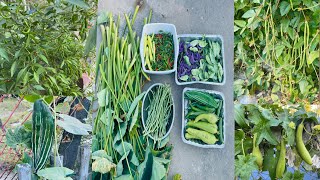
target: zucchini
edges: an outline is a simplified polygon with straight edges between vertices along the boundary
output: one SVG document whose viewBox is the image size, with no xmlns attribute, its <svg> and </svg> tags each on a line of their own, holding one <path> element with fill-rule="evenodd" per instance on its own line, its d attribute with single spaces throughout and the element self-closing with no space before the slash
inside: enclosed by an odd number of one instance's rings
<svg viewBox="0 0 320 180">
<path fill-rule="evenodd" d="M 42 100 L 37 100 L 34 104 L 33 110 L 32 121 L 32 141 L 33 161 L 33 165 L 34 171 L 36 174 L 38 170 L 42 169 L 45 165 L 48 159 L 52 147 L 55 127 L 54 124 L 54 119 L 48 107 L 44 104 Z"/>
</svg>

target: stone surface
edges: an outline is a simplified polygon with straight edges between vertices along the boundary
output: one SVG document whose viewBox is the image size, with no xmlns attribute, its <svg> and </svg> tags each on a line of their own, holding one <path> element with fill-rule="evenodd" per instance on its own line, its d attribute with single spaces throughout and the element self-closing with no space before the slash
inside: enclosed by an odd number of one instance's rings
<svg viewBox="0 0 320 180">
<path fill-rule="evenodd" d="M 232 0 L 223 1 L 217 0 L 204 0 L 200 1 L 184 0 L 165 0 L 161 1 L 151 0 L 144 1 L 142 9 L 138 12 L 136 31 L 141 35 L 143 18 L 148 16 L 150 8 L 153 10 L 153 16 L 151 22 L 163 22 L 175 24 L 178 34 L 213 34 L 222 35 L 224 39 L 225 58 L 226 66 L 226 82 L 224 86 L 217 86 L 193 84 L 187 87 L 217 90 L 224 93 L 226 100 L 226 136 L 225 140 L 226 144 L 225 148 L 221 149 L 204 149 L 183 143 L 181 136 L 181 127 L 182 122 L 181 117 L 182 105 L 181 101 L 183 88 L 188 86 L 177 86 L 174 79 L 174 73 L 167 75 L 158 76 L 152 75 L 151 77 L 152 81 L 146 84 L 144 89 L 146 89 L 152 84 L 158 82 L 172 84 L 176 114 L 173 128 L 169 138 L 174 147 L 172 161 L 169 172 L 169 180 L 176 173 L 181 174 L 184 180 L 193 179 L 209 180 L 216 179 L 234 179 L 234 131 L 233 108 L 233 20 L 234 8 Z M 126 0 L 99 0 L 98 12 L 106 11 L 110 11 L 116 14 L 128 13 L 133 11 L 138 1 Z"/>
</svg>

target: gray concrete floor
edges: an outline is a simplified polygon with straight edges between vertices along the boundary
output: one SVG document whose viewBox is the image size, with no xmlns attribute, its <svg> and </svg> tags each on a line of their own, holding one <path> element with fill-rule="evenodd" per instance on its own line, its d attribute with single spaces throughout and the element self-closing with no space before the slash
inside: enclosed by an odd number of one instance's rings
<svg viewBox="0 0 320 180">
<path fill-rule="evenodd" d="M 183 143 L 181 136 L 181 126 L 182 122 L 181 118 L 182 106 L 181 108 L 182 91 L 185 86 L 177 86 L 174 79 L 174 73 L 167 75 L 158 76 L 154 75 L 151 76 L 152 81 L 146 84 L 145 88 L 156 82 L 168 83 L 172 86 L 176 113 L 174 124 L 170 136 L 170 142 L 174 147 L 172 161 L 169 172 L 169 180 L 175 174 L 180 173 L 184 180 L 192 180 L 196 179 L 203 180 L 228 180 L 234 179 L 234 131 L 233 108 L 233 17 L 234 11 L 233 0 L 222 1 L 218 0 L 204 0 L 200 1 L 184 0 L 164 0 L 160 1 L 152 0 L 146 0 L 140 12 L 138 13 L 136 31 L 141 35 L 143 18 L 148 16 L 150 8 L 153 10 L 153 17 L 151 22 L 163 22 L 175 24 L 178 34 L 211 34 L 222 35 L 224 39 L 226 70 L 226 82 L 224 86 L 201 85 L 197 84 L 187 86 L 205 89 L 212 89 L 224 93 L 226 100 L 226 135 L 225 139 L 226 145 L 224 149 L 204 149 Z M 98 12 L 106 11 L 110 11 L 115 14 L 132 13 L 137 2 L 132 0 L 100 0 L 98 7 Z"/>
</svg>

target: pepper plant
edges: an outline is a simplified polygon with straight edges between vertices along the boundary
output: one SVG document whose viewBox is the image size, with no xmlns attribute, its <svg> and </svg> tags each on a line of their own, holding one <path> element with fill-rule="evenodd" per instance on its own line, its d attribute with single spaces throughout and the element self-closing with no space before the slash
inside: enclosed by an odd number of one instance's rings
<svg viewBox="0 0 320 180">
<path fill-rule="evenodd" d="M 49 0 L 44 2 L 31 2 L 26 6 L 22 0 L 8 3 L 0 2 L 0 9 L 0 93 L 33 94 L 75 95 L 81 94 L 80 88 L 76 85 L 85 69 L 86 62 L 83 58 L 83 53 L 84 47 L 83 43 L 86 37 L 88 22 L 94 14 L 90 5 L 94 6 L 96 1 L 59 1 L 53 2 Z"/>
</svg>

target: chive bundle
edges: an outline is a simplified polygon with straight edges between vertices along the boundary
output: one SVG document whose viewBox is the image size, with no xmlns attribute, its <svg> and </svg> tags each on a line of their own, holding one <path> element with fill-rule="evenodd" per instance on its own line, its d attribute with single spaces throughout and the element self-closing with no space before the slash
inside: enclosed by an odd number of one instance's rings
<svg viewBox="0 0 320 180">
<path fill-rule="evenodd" d="M 169 118 L 171 117 L 173 109 L 173 103 L 171 90 L 169 85 L 159 85 L 155 90 L 151 90 L 148 94 L 149 101 L 150 103 L 148 107 L 146 109 L 148 112 L 148 114 L 145 125 L 144 135 L 148 135 L 152 136 L 155 141 L 159 141 L 160 139 L 164 137 L 167 132 L 166 128 L 169 122 Z"/>
</svg>

